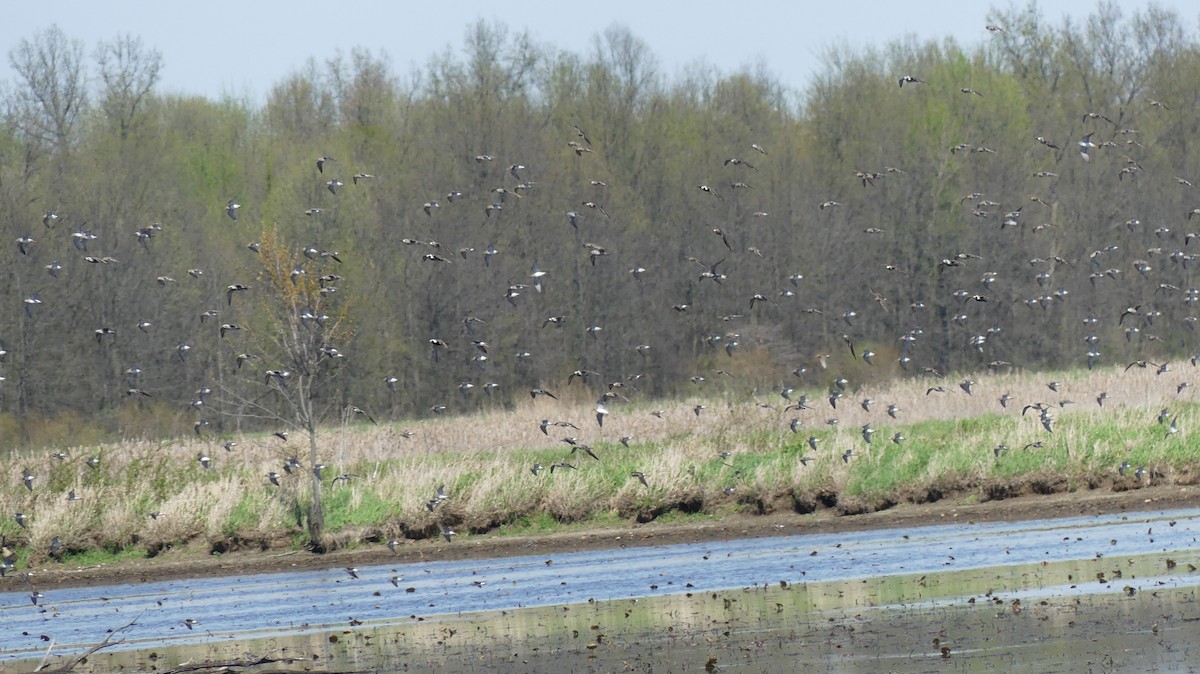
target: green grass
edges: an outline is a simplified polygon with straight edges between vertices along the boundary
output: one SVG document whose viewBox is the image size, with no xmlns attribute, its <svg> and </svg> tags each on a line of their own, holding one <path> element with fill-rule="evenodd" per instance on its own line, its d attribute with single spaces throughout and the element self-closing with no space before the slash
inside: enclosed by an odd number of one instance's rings
<svg viewBox="0 0 1200 674">
<path fill-rule="evenodd" d="M 253 531 L 260 520 L 263 501 L 261 494 L 257 493 L 245 493 L 232 510 L 222 526 L 222 533 L 229 538 L 233 538 L 246 531 Z"/>
<path fill-rule="evenodd" d="M 626 525 L 630 522 L 611 511 L 599 513 L 583 521 L 565 523 L 556 519 L 547 513 L 539 513 L 521 516 L 510 523 L 497 527 L 494 533 L 505 536 L 541 535 L 582 530 L 586 529 Z M 674 516 L 663 516 L 665 521 Z M 680 517 L 691 517 L 684 515 L 680 514 Z"/>
<path fill-rule="evenodd" d="M 113 550 L 102 548 L 97 548 L 63 555 L 63 564 L 85 566 L 92 566 L 112 564 L 127 560 L 146 558 L 146 549 L 140 546 L 133 545 L 121 549 Z"/>
<path fill-rule="evenodd" d="M 561 529 L 563 525 L 546 513 L 537 513 L 517 517 L 512 522 L 498 527 L 496 533 L 506 536 L 553 533 Z"/>
<path fill-rule="evenodd" d="M 339 485 L 326 490 L 322 503 L 324 507 L 325 527 L 332 531 L 337 531 L 345 527 L 383 526 L 395 512 L 395 507 L 380 498 L 374 490 L 347 485 Z"/>
</svg>

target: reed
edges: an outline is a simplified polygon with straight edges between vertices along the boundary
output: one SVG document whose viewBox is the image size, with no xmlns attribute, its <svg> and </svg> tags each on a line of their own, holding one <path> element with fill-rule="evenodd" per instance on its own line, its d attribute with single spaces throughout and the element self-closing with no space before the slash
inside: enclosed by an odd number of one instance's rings
<svg viewBox="0 0 1200 674">
<path fill-rule="evenodd" d="M 808 391 L 810 409 L 784 411 L 787 402 L 777 394 L 611 404 L 603 429 L 596 424 L 590 403 L 538 399 L 511 410 L 381 425 L 343 424 L 321 432 L 328 548 L 393 537 L 434 538 L 444 523 L 463 536 L 486 532 L 543 531 L 565 525 L 654 519 L 669 514 L 762 513 L 830 508 L 848 514 L 956 496 L 990 499 L 1026 493 L 1101 488 L 1124 490 L 1155 483 L 1191 484 L 1200 469 L 1200 444 L 1194 440 L 1200 413 L 1187 388 L 1177 393 L 1178 377 L 1158 376 L 1151 370 L 1100 369 L 1090 372 L 977 374 L 969 396 L 958 384 L 964 379 L 913 378 L 848 390 L 834 409 L 825 390 Z M 0 493 L 0 535 L 34 563 L 44 561 L 56 536 L 68 556 L 96 552 L 157 551 L 200 540 L 218 551 L 240 546 L 302 545 L 309 466 L 285 475 L 284 460 L 305 453 L 268 435 L 246 435 L 228 452 L 219 440 L 184 437 L 165 442 L 141 441 L 69 448 L 66 459 L 53 458 L 49 449 L 0 459 L 0 472 L 11 486 Z M 1041 425 L 1035 403 L 1050 405 L 1053 433 Z M 564 438 L 587 444 L 600 460 L 572 450 Z M 24 468 L 38 475 L 31 493 L 21 483 Z M 542 419 L 571 422 L 572 426 L 538 427 Z M 429 507 L 441 485 L 449 497 Z M 196 458 L 202 451 L 213 459 L 208 470 Z M 868 445 L 861 429 L 868 424 L 876 431 Z M 268 471 L 281 473 L 279 487 L 267 481 Z M 15 512 L 27 515 L 27 528 L 17 527 Z M 1095 401 L 1101 390 L 1109 393 L 1103 408 Z M 94 469 L 84 464 L 88 456 L 101 458 Z M 1013 397 L 1006 408 L 998 403 L 1001 393 Z M 890 403 L 899 408 L 894 419 L 885 412 Z M 630 474 L 644 472 L 648 485 Z"/>
</svg>

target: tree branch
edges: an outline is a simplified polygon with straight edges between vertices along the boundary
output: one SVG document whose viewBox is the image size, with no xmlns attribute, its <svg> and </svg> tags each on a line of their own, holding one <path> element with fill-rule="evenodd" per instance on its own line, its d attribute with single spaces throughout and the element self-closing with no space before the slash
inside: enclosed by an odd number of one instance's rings
<svg viewBox="0 0 1200 674">
<path fill-rule="evenodd" d="M 45 658 L 33 672 L 45 672 L 48 674 L 63 674 L 71 671 L 90 656 L 102 649 L 121 643 L 121 641 L 112 641 L 115 636 L 121 632 L 135 625 L 141 614 L 129 622 L 122 626 L 110 631 L 105 638 L 88 649 L 63 666 L 51 669 L 43 669 Z"/>
</svg>

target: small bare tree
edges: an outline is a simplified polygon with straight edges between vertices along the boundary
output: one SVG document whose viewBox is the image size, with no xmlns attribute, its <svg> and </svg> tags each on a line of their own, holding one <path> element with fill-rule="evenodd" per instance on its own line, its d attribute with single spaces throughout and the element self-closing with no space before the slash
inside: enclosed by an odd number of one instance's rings
<svg viewBox="0 0 1200 674">
<path fill-rule="evenodd" d="M 323 550 L 323 515 L 318 435 L 321 424 L 337 419 L 340 411 L 334 386 L 344 359 L 341 349 L 351 336 L 348 303 L 337 299 L 340 295 L 326 272 L 329 265 L 338 264 L 336 251 L 317 251 L 311 246 L 300 252 L 293 250 L 272 230 L 266 229 L 260 246 L 261 270 L 253 290 L 256 301 L 245 304 L 256 308 L 243 326 L 233 323 L 222 326 L 222 330 L 249 333 L 243 343 L 253 350 L 239 354 L 241 378 L 231 383 L 221 385 L 220 408 L 228 415 L 282 425 L 277 435 L 284 438 L 292 432 L 306 436 L 309 452 L 308 476 L 312 494 L 307 509 L 307 529 L 313 549 Z M 240 304 L 240 291 L 232 288 L 228 291 L 231 305 Z"/>
</svg>

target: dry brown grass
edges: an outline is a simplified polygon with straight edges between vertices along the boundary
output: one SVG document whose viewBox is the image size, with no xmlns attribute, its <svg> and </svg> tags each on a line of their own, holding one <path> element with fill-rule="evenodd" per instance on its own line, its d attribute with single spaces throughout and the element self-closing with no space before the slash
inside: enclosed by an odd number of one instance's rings
<svg viewBox="0 0 1200 674">
<path fill-rule="evenodd" d="M 360 530 L 417 536 L 436 535 L 441 521 L 465 533 L 546 517 L 565 524 L 599 517 L 650 518 L 675 510 L 717 513 L 729 509 L 765 512 L 787 506 L 802 510 L 839 500 L 847 511 L 880 507 L 904 498 L 923 499 L 964 489 L 1021 490 L 1033 481 L 1094 483 L 1127 457 L 1151 467 L 1154 479 L 1196 479 L 1192 424 L 1199 423 L 1189 387 L 1177 394 L 1175 386 L 1193 371 L 1183 367 L 1160 376 L 1141 368 L 1042 374 L 975 374 L 971 396 L 958 387 L 963 378 L 912 378 L 847 390 L 835 410 L 824 391 L 809 391 L 811 409 L 786 411 L 778 393 L 740 397 L 730 388 L 697 387 L 695 397 L 673 401 L 611 403 L 603 429 L 596 424 L 591 396 L 579 390 L 558 400 L 526 400 L 515 409 L 384 425 L 338 425 L 321 433 L 327 495 L 341 489 L 336 516 Z M 264 477 L 291 456 L 307 456 L 302 447 L 265 435 L 247 435 L 228 453 L 213 438 L 189 436 L 165 442 L 138 441 L 69 449 L 67 462 L 31 452 L 0 461 L 0 474 L 19 487 L 23 467 L 40 476 L 32 494 L 22 488 L 0 492 L 0 505 L 8 514 L 0 532 L 41 554 L 56 535 L 73 549 L 92 547 L 120 548 L 136 541 L 151 547 L 192 540 L 269 539 L 302 530 L 293 509 L 307 500 L 307 468 L 272 488 Z M 1053 405 L 1057 433 L 1046 434 L 1033 411 L 1022 416 L 1021 407 L 1038 401 Z M 1169 439 L 1153 418 L 1163 406 L 1179 420 L 1179 432 Z M 570 454 L 564 436 L 592 445 L 603 461 Z M 443 483 L 451 497 L 431 512 L 425 505 Z M 29 531 L 18 530 L 10 516 L 19 510 L 30 516 Z M 572 422 L 577 428 L 551 426 L 545 435 L 538 428 L 540 419 Z M 1010 457 L 998 462 L 989 450 L 1001 441 L 1010 447 Z M 928 423 L 942 423 L 937 447 L 928 445 Z M 873 445 L 864 444 L 860 428 L 869 422 L 877 431 Z M 213 469 L 206 472 L 195 458 L 202 450 L 213 458 Z M 550 463 L 566 459 L 578 469 L 549 471 Z M 1021 453 L 1020 447 L 1040 439 L 1048 448 Z M 331 486 L 329 480 L 342 473 L 353 474 L 348 484 Z M 649 488 L 629 475 L 633 469 L 647 473 Z M 898 446 L 888 439 L 897 429 L 909 438 Z M 905 470 L 907 483 L 900 488 L 888 480 Z M 94 471 L 81 463 L 90 455 L 102 458 Z M 64 492 L 73 486 L 82 500 L 68 503 Z M 814 452 L 804 441 L 811 433 L 822 440 Z M 884 413 L 889 403 L 901 408 L 895 421 Z M 1002 392 L 1013 396 L 1006 410 L 997 403 Z M 1094 400 L 1102 390 L 1110 395 L 1103 409 Z M 795 435 L 787 427 L 793 416 L 802 421 Z M 547 469 L 538 477 L 529 470 L 536 461 Z M 876 401 L 868 412 L 859 404 L 865 397 Z M 851 462 L 840 460 L 846 449 L 855 451 Z M 157 521 L 146 517 L 152 509 L 164 513 Z M 630 449 L 617 441 L 630 435 Z M 1058 393 L 1046 386 L 1057 379 Z M 802 466 L 801 454 L 814 460 Z"/>
</svg>

